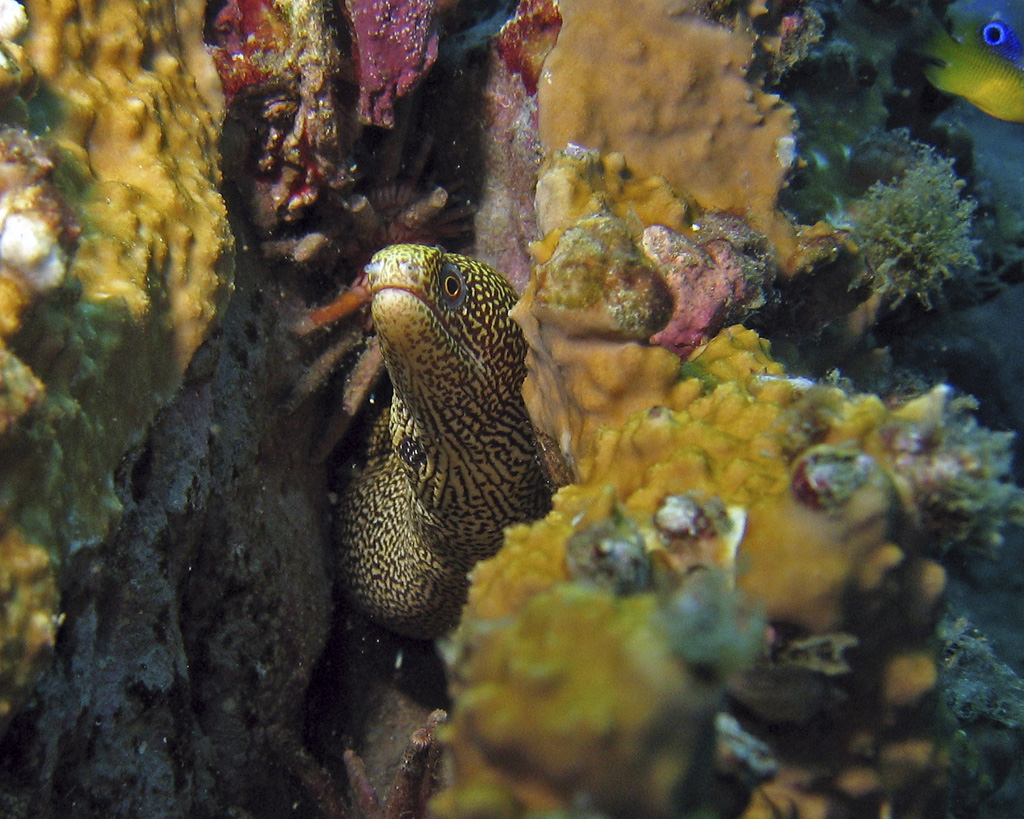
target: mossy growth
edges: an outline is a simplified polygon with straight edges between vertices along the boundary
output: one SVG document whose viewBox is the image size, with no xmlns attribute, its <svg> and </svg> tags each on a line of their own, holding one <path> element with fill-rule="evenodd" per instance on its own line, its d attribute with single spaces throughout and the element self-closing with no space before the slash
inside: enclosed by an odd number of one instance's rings
<svg viewBox="0 0 1024 819">
<path fill-rule="evenodd" d="M 874 286 L 884 304 L 891 310 L 909 298 L 918 300 L 927 310 L 942 305 L 946 284 L 955 277 L 971 276 L 978 272 L 979 264 L 974 251 L 977 243 L 972 237 L 972 220 L 978 204 L 963 194 L 964 182 L 955 175 L 952 160 L 938 154 L 930 146 L 913 142 L 912 157 L 902 172 L 891 180 L 874 183 L 864 196 L 852 203 L 847 212 L 853 231 L 852 235 L 870 266 L 875 279 Z"/>
</svg>

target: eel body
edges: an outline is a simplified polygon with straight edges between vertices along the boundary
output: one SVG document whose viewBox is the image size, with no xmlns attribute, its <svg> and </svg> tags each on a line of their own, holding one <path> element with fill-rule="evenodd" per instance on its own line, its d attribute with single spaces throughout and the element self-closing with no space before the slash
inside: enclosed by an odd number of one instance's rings
<svg viewBox="0 0 1024 819">
<path fill-rule="evenodd" d="M 435 248 L 396 244 L 377 253 L 367 267 L 373 319 L 395 395 L 386 422 L 373 437 L 366 466 L 344 491 L 335 528 L 340 560 L 339 582 L 349 601 L 381 625 L 407 636 L 434 638 L 456 624 L 467 593 L 467 573 L 478 560 L 494 555 L 501 545 L 505 526 L 539 517 L 549 508 L 550 492 L 536 452 L 531 423 L 520 392 L 525 373 L 526 341 L 508 313 L 518 297 L 502 275 L 480 262 Z"/>
</svg>

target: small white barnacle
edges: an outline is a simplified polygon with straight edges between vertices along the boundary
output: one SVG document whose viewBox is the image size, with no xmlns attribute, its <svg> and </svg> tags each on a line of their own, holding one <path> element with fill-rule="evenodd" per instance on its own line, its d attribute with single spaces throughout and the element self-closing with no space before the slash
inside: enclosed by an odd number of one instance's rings
<svg viewBox="0 0 1024 819">
<path fill-rule="evenodd" d="M 0 271 L 13 278 L 28 293 L 34 295 L 53 289 L 63 282 L 67 267 L 67 257 L 60 245 L 51 223 L 41 214 L 32 210 L 17 211 L 4 213 L 5 208 L 0 208 Z"/>
<path fill-rule="evenodd" d="M 0 276 L 15 286 L 28 301 L 61 285 L 67 273 L 69 256 L 78 232 L 70 211 L 51 179 L 55 164 L 45 146 L 37 139 L 18 129 L 11 128 L 0 131 Z"/>
<path fill-rule="evenodd" d="M 0 40 L 11 42 L 16 41 L 28 30 L 28 19 L 25 9 L 21 3 L 16 0 L 0 0 Z"/>
</svg>

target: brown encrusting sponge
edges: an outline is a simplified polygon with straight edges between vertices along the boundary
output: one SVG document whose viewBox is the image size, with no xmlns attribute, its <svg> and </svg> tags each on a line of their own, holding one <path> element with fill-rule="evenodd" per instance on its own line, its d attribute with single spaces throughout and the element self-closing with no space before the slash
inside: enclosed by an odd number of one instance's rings
<svg viewBox="0 0 1024 819">
<path fill-rule="evenodd" d="M 796 248 L 795 229 L 776 204 L 795 157 L 793 109 L 748 77 L 756 39 L 749 18 L 741 14 L 733 27 L 713 22 L 701 13 L 701 2 L 650 0 L 626 4 L 612 0 L 561 0 L 557 6 L 563 20 L 556 45 L 545 60 L 538 93 L 540 139 L 547 153 L 575 144 L 599 151 L 621 152 L 637 173 L 662 175 L 671 186 L 692 196 L 703 209 L 733 211 L 771 239 L 784 270 Z"/>
</svg>

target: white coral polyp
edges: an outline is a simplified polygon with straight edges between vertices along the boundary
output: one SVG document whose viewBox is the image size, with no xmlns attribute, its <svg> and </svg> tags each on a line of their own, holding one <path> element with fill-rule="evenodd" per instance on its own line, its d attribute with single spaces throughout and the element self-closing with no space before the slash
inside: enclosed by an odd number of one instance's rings
<svg viewBox="0 0 1024 819">
<path fill-rule="evenodd" d="M 24 34 L 28 26 L 28 19 L 25 9 L 21 3 L 16 0 L 0 0 L 0 40 L 11 42 L 16 40 Z"/>
<path fill-rule="evenodd" d="M 63 282 L 66 271 L 66 257 L 49 224 L 33 212 L 16 212 L 7 214 L 0 228 L 0 271 L 18 280 L 23 288 L 32 293 L 40 293 L 58 286 Z"/>
</svg>

